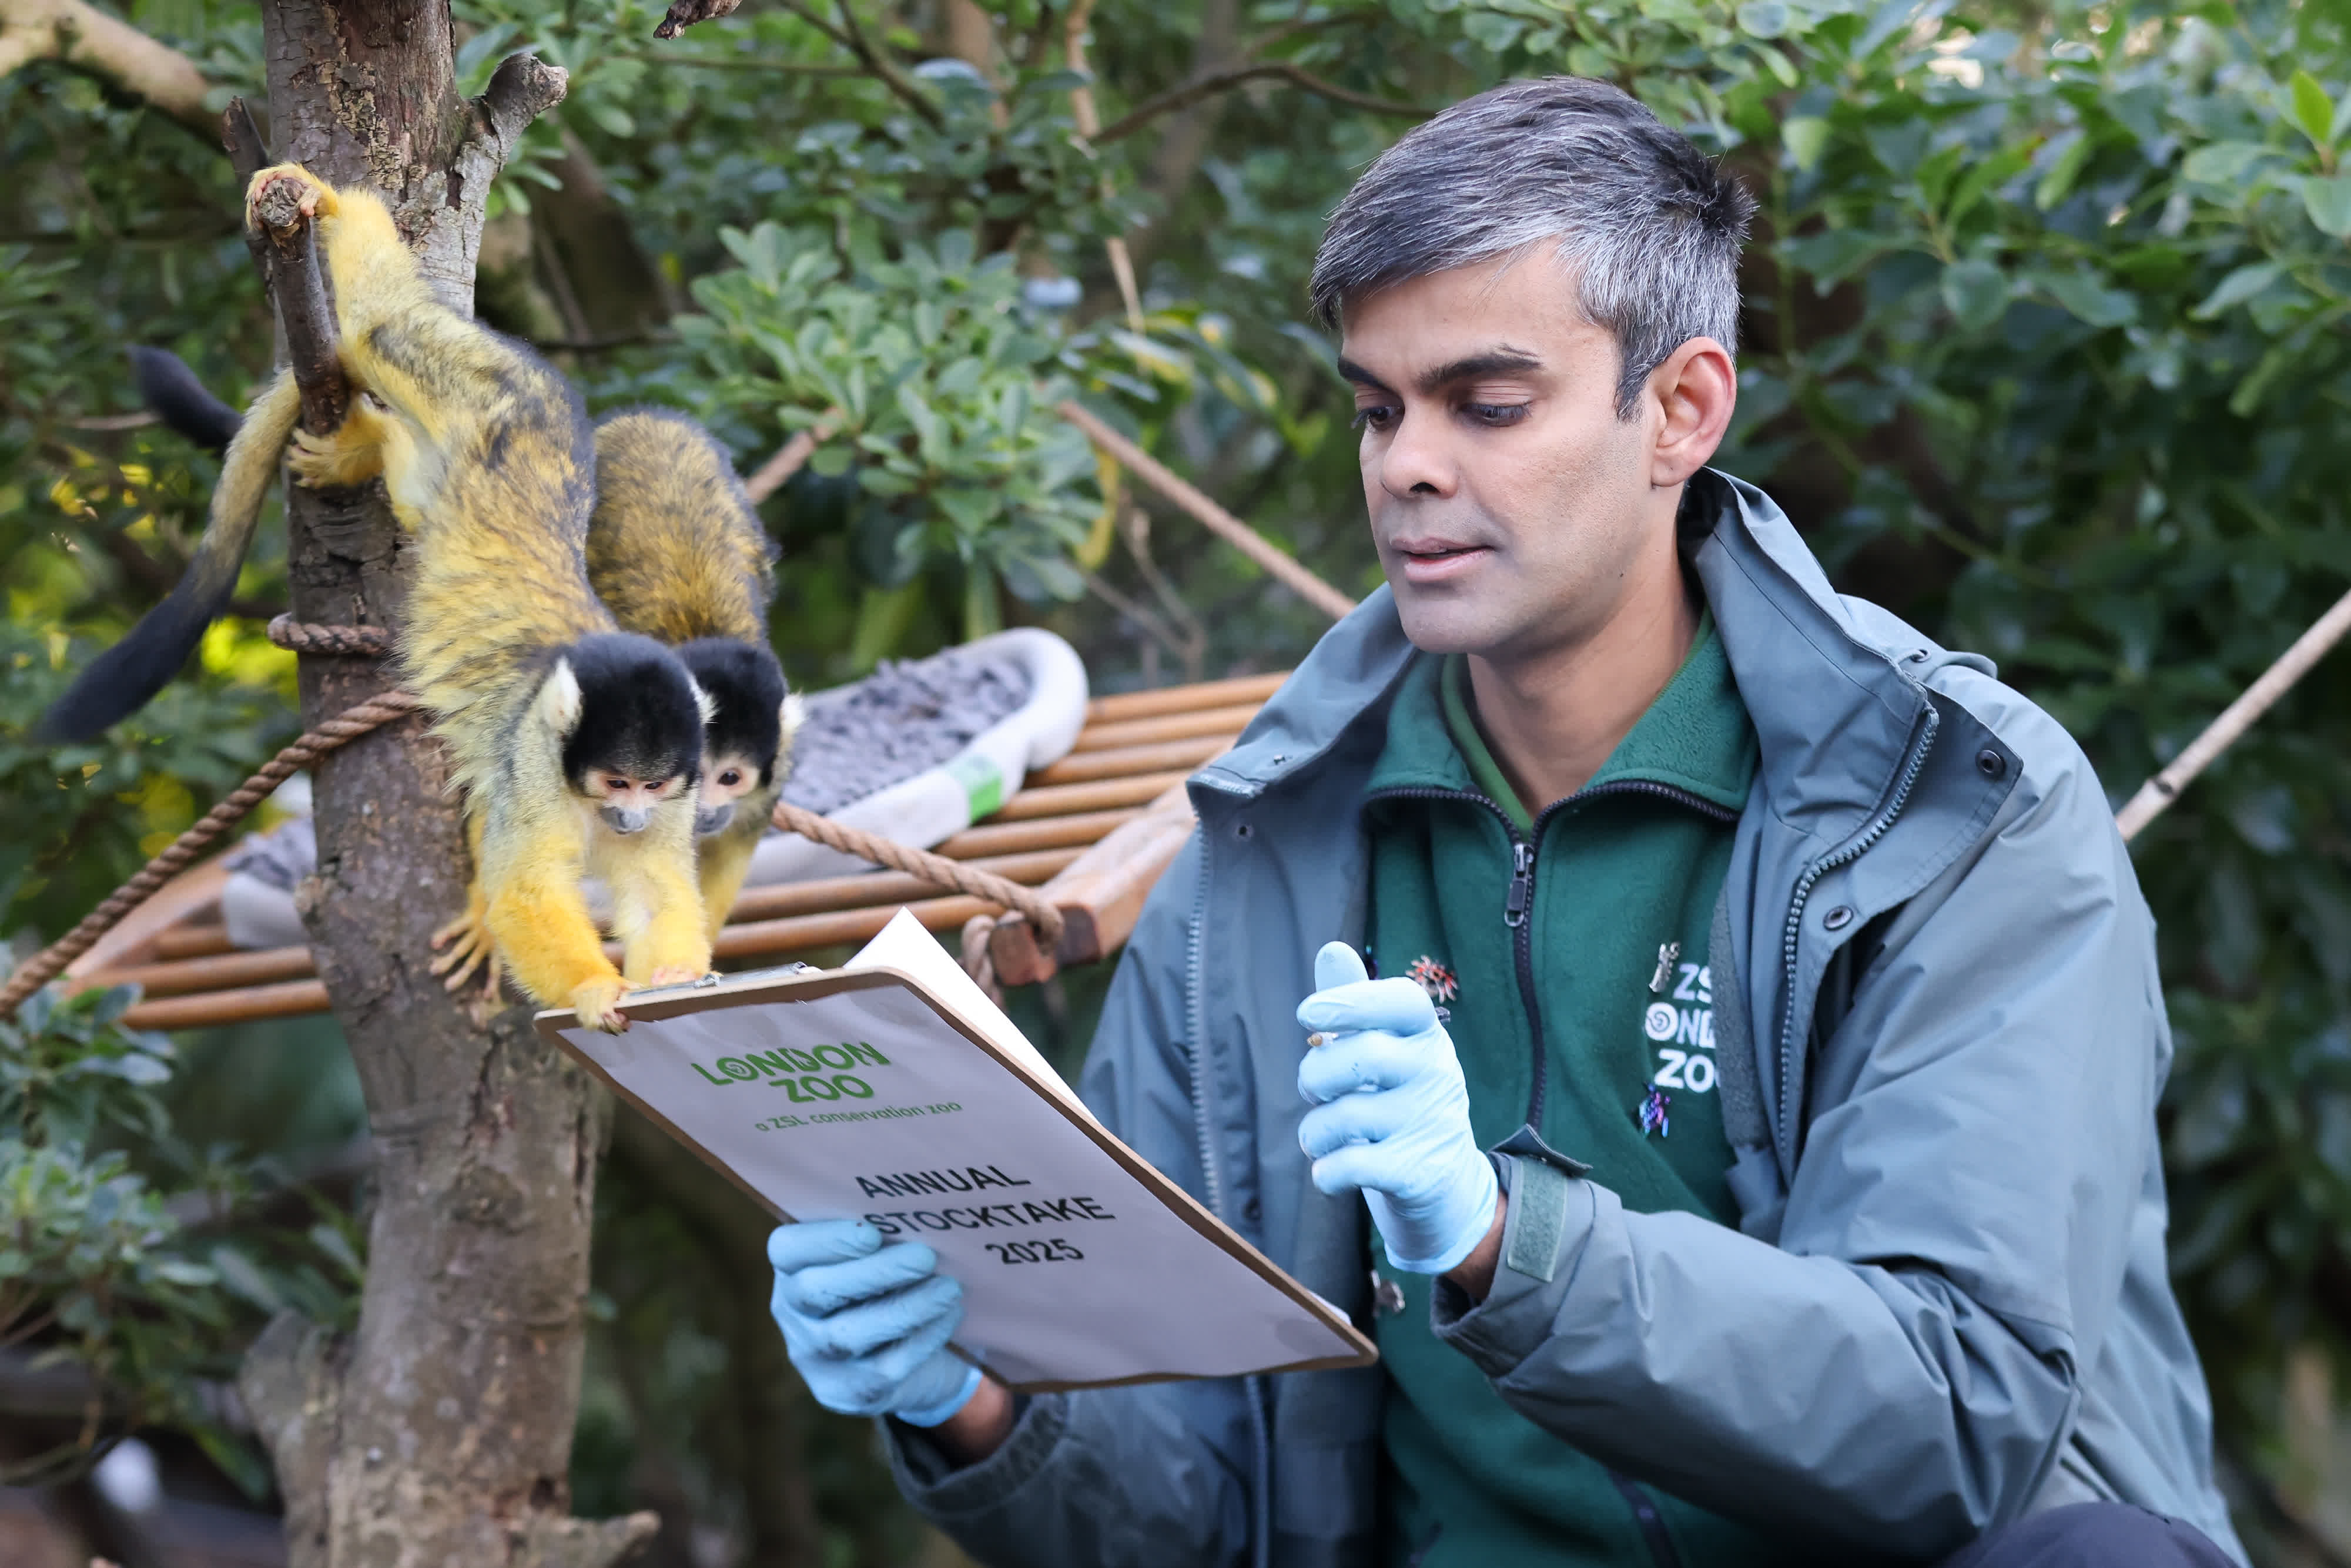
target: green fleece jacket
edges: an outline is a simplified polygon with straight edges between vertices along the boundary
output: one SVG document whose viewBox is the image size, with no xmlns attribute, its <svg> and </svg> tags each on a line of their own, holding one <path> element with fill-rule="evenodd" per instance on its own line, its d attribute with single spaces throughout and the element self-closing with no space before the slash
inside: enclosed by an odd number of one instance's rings
<svg viewBox="0 0 2351 1568">
<path fill-rule="evenodd" d="M 1713 912 L 1756 766 L 1757 742 L 1709 617 L 1678 673 L 1583 789 L 1532 815 L 1517 798 L 1477 727 L 1464 659 L 1418 658 L 1400 686 L 1364 795 L 1372 871 L 1367 935 L 1378 973 L 1417 978 L 1443 1009 L 1468 1081 L 1474 1133 L 1489 1148 L 1526 1124 L 1645 1212 L 1682 1210 L 1735 1225 L 1738 1213 L 1723 1177 L 1731 1161 L 1717 1096 L 1707 943 Z M 1384 1489 L 1388 1561 L 1440 1566 L 1747 1564 L 1773 1558 L 1754 1533 L 1612 1471 L 1510 1409 L 1478 1366 L 1432 1333 L 1426 1279 L 1395 1270 L 1375 1253 L 1385 1288 L 1376 1332 L 1390 1382 L 1383 1445 L 1397 1484 Z"/>
</svg>

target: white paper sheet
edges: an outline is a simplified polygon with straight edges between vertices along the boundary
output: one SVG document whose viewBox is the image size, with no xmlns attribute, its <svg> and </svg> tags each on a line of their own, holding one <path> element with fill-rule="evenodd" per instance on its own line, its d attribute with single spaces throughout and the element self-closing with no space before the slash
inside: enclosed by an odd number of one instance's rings
<svg viewBox="0 0 2351 1568">
<path fill-rule="evenodd" d="M 1364 1354 L 1366 1348 L 1291 1298 L 1228 1245 L 1204 1234 L 1055 1106 L 1076 1101 L 1030 1044 L 913 918 L 903 912 L 852 963 L 915 976 L 976 1030 L 1037 1075 L 1041 1091 L 955 1030 L 914 992 L 895 985 L 636 1019 L 618 1037 L 558 1025 L 559 1035 L 622 1087 L 787 1213 L 802 1219 L 865 1216 L 893 1239 L 920 1239 L 967 1288 L 962 1347 L 1010 1385 L 1115 1382 L 1155 1375 L 1228 1375 Z"/>
</svg>

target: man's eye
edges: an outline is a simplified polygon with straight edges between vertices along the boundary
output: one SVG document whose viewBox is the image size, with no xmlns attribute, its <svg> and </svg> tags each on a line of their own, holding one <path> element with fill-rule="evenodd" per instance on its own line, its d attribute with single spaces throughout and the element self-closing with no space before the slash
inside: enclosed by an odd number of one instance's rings
<svg viewBox="0 0 2351 1568">
<path fill-rule="evenodd" d="M 1353 423 L 1358 430 L 1368 429 L 1375 433 L 1384 433 L 1392 428 L 1401 413 L 1392 405 L 1370 405 L 1357 408 Z"/>
<path fill-rule="evenodd" d="M 1528 413 L 1526 404 L 1470 403 L 1464 405 L 1464 412 L 1471 418 L 1480 423 L 1495 426 L 1506 426 L 1519 422 Z"/>
</svg>

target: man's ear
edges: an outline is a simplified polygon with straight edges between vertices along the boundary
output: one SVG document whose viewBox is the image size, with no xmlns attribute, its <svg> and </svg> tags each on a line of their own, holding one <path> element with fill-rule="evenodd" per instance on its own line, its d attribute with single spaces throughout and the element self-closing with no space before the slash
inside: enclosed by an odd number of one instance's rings
<svg viewBox="0 0 2351 1568">
<path fill-rule="evenodd" d="M 1651 456 L 1651 485 L 1667 489 L 1686 482 L 1708 462 L 1721 443 L 1735 409 L 1738 376 L 1729 352 L 1717 340 L 1700 336 L 1685 342 L 1650 374 L 1646 392 L 1662 413 Z"/>
</svg>

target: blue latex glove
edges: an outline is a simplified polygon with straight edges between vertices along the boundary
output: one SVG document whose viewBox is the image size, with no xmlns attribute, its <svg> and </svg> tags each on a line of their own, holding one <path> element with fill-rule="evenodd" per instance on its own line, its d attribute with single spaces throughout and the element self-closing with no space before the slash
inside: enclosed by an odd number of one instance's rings
<svg viewBox="0 0 2351 1568">
<path fill-rule="evenodd" d="M 935 1250 L 916 1241 L 883 1246 L 880 1231 L 862 1220 L 828 1220 L 785 1225 L 771 1233 L 768 1252 L 777 1273 L 770 1309 L 786 1340 L 789 1359 L 820 1405 L 841 1414 L 893 1416 L 918 1427 L 936 1427 L 962 1409 L 978 1387 L 980 1371 L 945 1348 L 963 1319 L 962 1290 L 956 1280 L 937 1274 Z"/>
<path fill-rule="evenodd" d="M 1441 1274 L 1457 1266 L 1486 1238 L 1496 1214 L 1499 1182 L 1471 1131 L 1465 1082 L 1454 1048 L 1426 991 L 1408 978 L 1369 979 L 1361 957 L 1344 942 L 1332 942 L 1316 956 L 1316 990 L 1297 1009 L 1298 1023 L 1326 1040 L 1307 1052 L 1299 1071 L 1300 1093 L 1316 1106 L 1302 1118 L 1299 1135 L 1317 1187 L 1327 1195 L 1361 1188 L 1394 1267 L 1419 1274 Z"/>
</svg>

